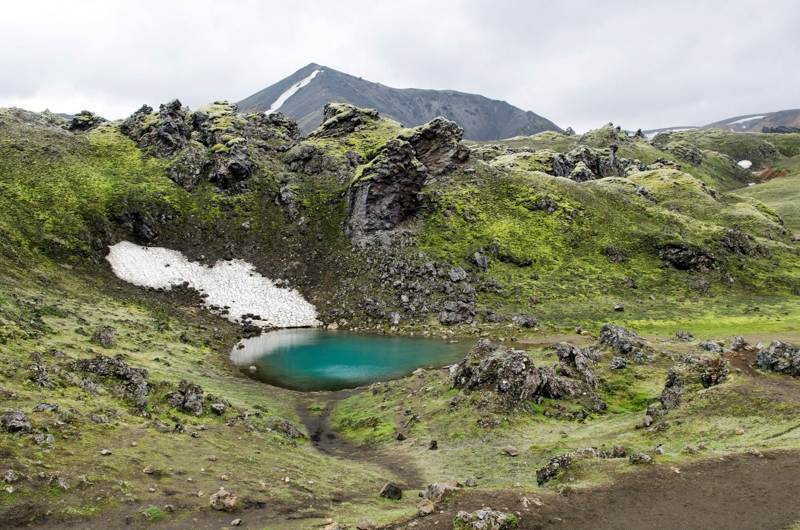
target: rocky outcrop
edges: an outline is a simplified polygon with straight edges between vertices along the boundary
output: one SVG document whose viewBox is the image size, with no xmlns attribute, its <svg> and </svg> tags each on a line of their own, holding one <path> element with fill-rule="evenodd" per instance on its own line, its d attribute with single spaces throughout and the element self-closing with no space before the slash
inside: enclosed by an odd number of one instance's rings
<svg viewBox="0 0 800 530">
<path fill-rule="evenodd" d="M 565 343 L 561 343 L 556 346 L 556 350 L 560 363 L 560 373 L 567 377 L 578 380 L 583 379 L 592 390 L 598 388 L 598 381 L 596 376 L 589 366 L 589 363 L 596 363 L 599 359 L 599 355 L 593 350 L 585 350 L 573 345 Z"/>
<path fill-rule="evenodd" d="M 716 257 L 708 248 L 682 243 L 672 243 L 658 247 L 658 252 L 659 258 L 669 265 L 679 270 L 701 272 L 708 272 L 716 268 Z"/>
<path fill-rule="evenodd" d="M 323 123 L 319 128 L 309 134 L 309 138 L 319 138 L 340 136 L 361 130 L 370 122 L 379 119 L 379 114 L 377 110 L 373 109 L 361 109 L 352 105 L 334 102 L 325 105 L 323 112 Z"/>
<path fill-rule="evenodd" d="M 437 118 L 430 123 L 402 133 L 387 143 L 383 150 L 372 160 L 358 170 L 349 191 L 348 198 L 348 217 L 346 233 L 354 244 L 362 246 L 371 240 L 378 233 L 392 231 L 417 212 L 419 205 L 418 195 L 429 178 L 451 170 L 468 157 L 468 151 L 458 143 L 463 130 L 454 123 L 442 118 Z"/>
<path fill-rule="evenodd" d="M 211 507 L 215 510 L 230 512 L 234 511 L 238 506 L 238 498 L 234 495 L 223 488 L 221 488 L 209 498 Z"/>
<path fill-rule="evenodd" d="M 757 359 L 757 364 L 760 369 L 765 371 L 797 377 L 800 376 L 800 348 L 792 344 L 780 341 L 773 341 L 767 348 L 763 348 L 759 351 Z"/>
<path fill-rule="evenodd" d="M 464 359 L 453 368 L 452 385 L 466 394 L 477 391 L 488 391 L 493 393 L 499 406 L 505 409 L 524 407 L 525 402 L 539 396 L 554 398 L 581 395 L 587 388 L 583 381 L 558 375 L 552 367 L 537 368 L 526 353 L 501 346 L 496 346 L 486 339 L 481 339 Z"/>
<path fill-rule="evenodd" d="M 158 158 L 172 158 L 179 151 L 189 146 L 191 139 L 191 130 L 186 118 L 186 111 L 179 100 L 175 99 L 168 103 L 161 105 L 157 114 L 153 115 L 151 107 L 144 105 L 122 123 L 120 131 L 136 142 L 141 149 L 147 150 L 154 156 Z"/>
</svg>

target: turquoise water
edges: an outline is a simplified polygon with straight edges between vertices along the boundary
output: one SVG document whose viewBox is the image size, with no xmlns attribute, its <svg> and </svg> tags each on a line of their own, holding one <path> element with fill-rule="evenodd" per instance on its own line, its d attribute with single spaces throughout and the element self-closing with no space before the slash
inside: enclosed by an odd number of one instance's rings
<svg viewBox="0 0 800 530">
<path fill-rule="evenodd" d="M 422 339 L 300 329 L 292 329 L 267 333 L 257 337 L 242 340 L 232 351 L 231 359 L 247 376 L 269 384 L 300 391 L 337 390 L 403 377 L 420 367 L 440 367 L 460 361 L 468 352 L 472 345 L 470 341 L 454 343 L 437 339 Z M 258 368 L 255 372 L 249 370 L 250 365 Z"/>
</svg>

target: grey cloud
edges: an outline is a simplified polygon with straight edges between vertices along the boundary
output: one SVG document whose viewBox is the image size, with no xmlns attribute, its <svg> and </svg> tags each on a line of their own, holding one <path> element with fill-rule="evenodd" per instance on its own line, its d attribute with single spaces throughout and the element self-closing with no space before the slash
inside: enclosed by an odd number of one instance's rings
<svg viewBox="0 0 800 530">
<path fill-rule="evenodd" d="M 677 2 L 605 1 L 539 2 L 504 0 L 379 2 L 360 0 L 336 2 L 248 0 L 228 3 L 183 0 L 170 2 L 59 2 L 33 1 L 9 4 L 0 23 L 0 46 L 8 52 L 0 56 L 0 105 L 74 112 L 86 107 L 112 118 L 125 117 L 142 103 L 154 105 L 176 97 L 194 108 L 217 99 L 239 100 L 282 78 L 312 61 L 391 86 L 448 89 L 484 94 L 536 112 L 560 124 L 584 130 L 612 121 L 629 128 L 707 123 L 734 115 L 799 107 L 795 88 L 800 85 L 800 71 L 794 67 L 800 44 L 793 34 L 800 16 L 800 5 L 793 1 L 713 1 Z"/>
</svg>

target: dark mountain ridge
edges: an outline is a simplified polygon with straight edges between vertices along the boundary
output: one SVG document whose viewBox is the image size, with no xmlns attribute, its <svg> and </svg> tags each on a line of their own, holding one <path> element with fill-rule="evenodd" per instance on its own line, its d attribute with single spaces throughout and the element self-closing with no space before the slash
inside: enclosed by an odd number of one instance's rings
<svg viewBox="0 0 800 530">
<path fill-rule="evenodd" d="M 296 120 L 303 134 L 308 134 L 322 123 L 323 108 L 326 103 L 335 102 L 349 103 L 362 108 L 375 108 L 383 115 L 398 121 L 407 127 L 413 127 L 426 123 L 439 116 L 452 120 L 464 128 L 464 138 L 471 140 L 494 140 L 523 135 L 530 135 L 547 130 L 562 131 L 554 123 L 530 111 L 524 111 L 504 101 L 494 100 L 478 95 L 449 90 L 397 89 L 369 81 L 312 63 L 284 79 L 237 103 L 240 112 L 265 112 L 282 99 L 279 109 L 283 114 Z M 287 92 L 299 84 L 303 85 L 287 98 Z"/>
</svg>

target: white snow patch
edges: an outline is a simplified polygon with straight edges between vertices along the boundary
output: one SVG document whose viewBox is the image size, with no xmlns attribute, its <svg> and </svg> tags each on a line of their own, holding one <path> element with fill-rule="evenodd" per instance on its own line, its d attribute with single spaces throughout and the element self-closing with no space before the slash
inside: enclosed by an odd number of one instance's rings
<svg viewBox="0 0 800 530">
<path fill-rule="evenodd" d="M 758 120 L 762 119 L 766 117 L 766 115 L 762 115 L 760 116 L 755 116 L 743 118 L 735 121 L 727 122 L 727 125 L 739 124 L 743 124 L 750 121 Z"/>
<path fill-rule="evenodd" d="M 252 264 L 240 260 L 218 261 L 212 268 L 189 260 L 178 251 L 157 247 L 142 247 L 129 242 L 122 242 L 109 247 L 107 259 L 116 275 L 127 282 L 144 287 L 169 289 L 187 282 L 189 287 L 207 295 L 203 301 L 210 310 L 213 305 L 221 309 L 211 310 L 220 313 L 227 305 L 226 319 L 239 323 L 244 314 L 260 315 L 261 320 L 254 320 L 251 324 L 264 327 L 271 326 L 286 328 L 295 327 L 316 327 L 320 325 L 316 308 L 302 297 L 296 290 L 279 288 L 269 279 L 258 274 Z"/>
<path fill-rule="evenodd" d="M 259 358 L 265 355 L 273 353 L 277 350 L 292 348 L 313 344 L 319 339 L 316 331 L 304 330 L 287 329 L 262 334 L 258 336 L 241 340 L 231 352 L 231 359 L 237 365 L 251 365 Z"/>
<path fill-rule="evenodd" d="M 739 166 L 745 169 L 749 169 L 754 164 L 749 160 L 741 160 L 736 164 Z"/>
<path fill-rule="evenodd" d="M 265 113 L 268 115 L 278 111 L 281 106 L 292 96 L 302 88 L 309 84 L 316 75 L 323 70 L 316 70 L 310 74 L 310 75 L 294 85 L 280 95 Z"/>
</svg>

